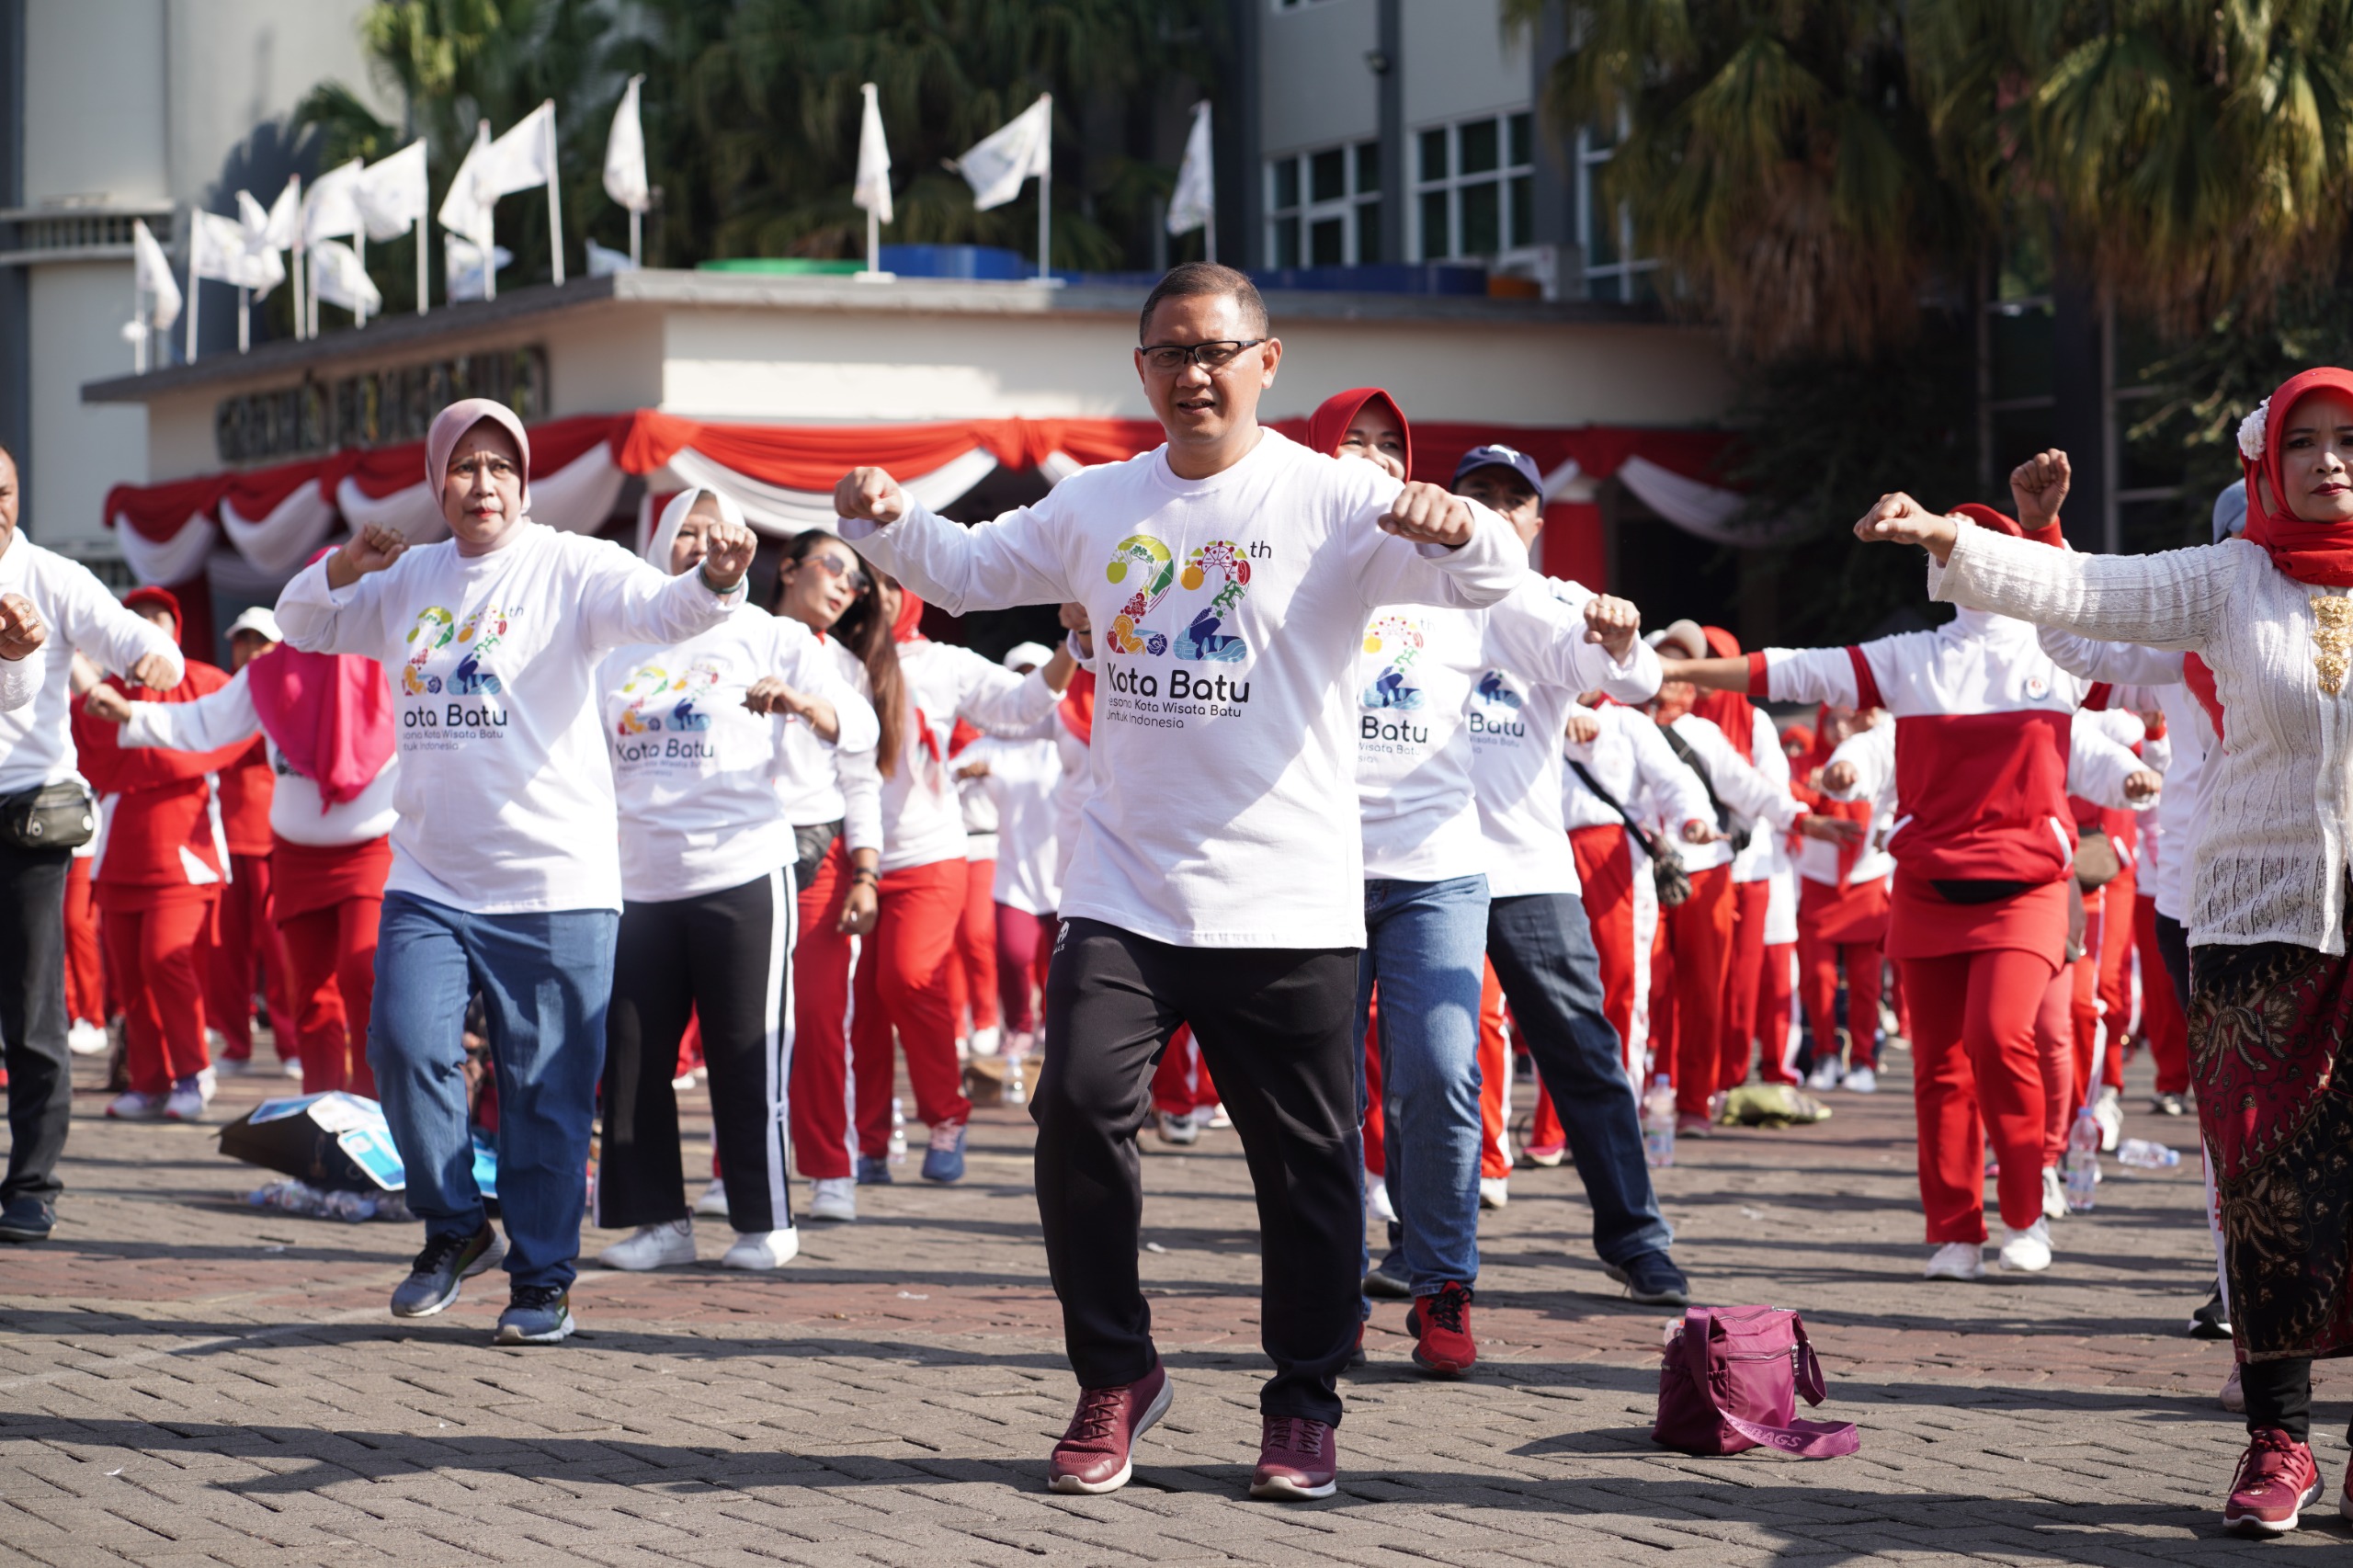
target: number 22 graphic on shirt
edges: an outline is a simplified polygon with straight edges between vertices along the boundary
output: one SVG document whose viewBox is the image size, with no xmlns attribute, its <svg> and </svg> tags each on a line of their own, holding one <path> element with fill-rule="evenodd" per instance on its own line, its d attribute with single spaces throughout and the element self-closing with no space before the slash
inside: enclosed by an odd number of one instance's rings
<svg viewBox="0 0 2353 1568">
<path fill-rule="evenodd" d="M 1142 629 L 1141 622 L 1165 597 L 1175 583 L 1176 573 L 1173 553 L 1165 543 L 1149 535 L 1136 534 L 1120 540 L 1107 569 L 1107 580 L 1115 585 L 1124 584 L 1132 566 L 1142 566 L 1150 574 L 1128 599 L 1113 620 L 1108 636 L 1112 651 L 1127 653 L 1147 653 L 1157 657 L 1168 648 L 1165 634 Z"/>
<path fill-rule="evenodd" d="M 465 652 L 449 681 L 449 690 L 459 695 L 498 695 L 504 688 L 499 677 L 483 667 L 483 657 L 501 642 L 509 627 L 506 611 L 489 605 L 472 614 L 460 628 L 449 609 L 435 605 L 420 612 L 404 640 L 413 649 L 403 668 L 403 689 L 412 697 L 439 693 L 443 688 L 442 677 L 423 673 L 434 655 L 455 641 Z"/>
<path fill-rule="evenodd" d="M 1197 613 L 1173 644 L 1174 657 L 1189 662 L 1240 662 L 1248 654 L 1245 640 L 1224 630 L 1233 611 L 1247 593 L 1252 569 L 1244 547 L 1231 540 L 1214 540 L 1189 551 L 1180 578 L 1188 592 L 1200 589 L 1215 575 L 1223 581 L 1209 605 Z M 1157 655 L 1173 651 L 1167 634 L 1141 625 L 1180 580 L 1173 551 L 1160 539 L 1139 533 L 1120 540 L 1106 571 L 1108 582 L 1124 585 L 1132 567 L 1142 566 L 1149 574 L 1113 619 L 1107 638 L 1112 652 Z"/>
</svg>

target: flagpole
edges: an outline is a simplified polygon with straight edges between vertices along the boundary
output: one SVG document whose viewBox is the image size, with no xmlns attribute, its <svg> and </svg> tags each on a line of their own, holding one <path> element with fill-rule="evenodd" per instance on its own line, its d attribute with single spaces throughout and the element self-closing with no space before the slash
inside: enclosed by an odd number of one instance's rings
<svg viewBox="0 0 2353 1568">
<path fill-rule="evenodd" d="M 293 331 L 298 341 L 312 335 L 307 327 L 305 280 L 302 272 L 302 258 L 307 251 L 307 242 L 302 231 L 306 225 L 299 175 L 293 177 L 295 192 L 295 216 L 296 229 L 291 252 L 294 262 L 291 288 Z"/>
<path fill-rule="evenodd" d="M 238 351 L 242 356 L 250 350 L 250 290 L 248 286 L 241 284 L 238 289 Z"/>
<path fill-rule="evenodd" d="M 1038 281 L 1043 283 L 1051 282 L 1050 259 L 1051 167 L 1051 107 L 1047 109 L 1045 132 L 1047 146 L 1039 178 L 1040 221 L 1040 246 Z M 1041 95 L 1041 100 L 1051 106 L 1051 95 Z"/>
<path fill-rule="evenodd" d="M 198 358 L 198 308 L 199 294 L 199 279 L 198 275 L 196 255 L 199 242 L 196 234 L 197 216 L 192 206 L 190 215 L 188 267 L 187 324 L 185 345 L 185 361 L 192 366 Z"/>
<path fill-rule="evenodd" d="M 428 274 L 427 258 L 428 236 L 424 215 L 420 213 L 412 222 L 412 234 L 415 244 L 416 300 L 415 313 L 421 316 L 427 312 L 427 283 Z"/>
<path fill-rule="evenodd" d="M 560 188 L 557 135 L 551 106 L 546 122 L 547 163 L 549 176 L 547 187 L 553 283 L 560 286 L 566 282 L 561 219 Z"/>
<path fill-rule="evenodd" d="M 1212 265 L 1216 264 L 1216 222 L 1213 210 L 1205 215 L 1205 260 Z"/>
<path fill-rule="evenodd" d="M 630 211 L 630 243 L 632 268 L 642 267 L 641 242 L 642 214 L 633 207 Z"/>
<path fill-rule="evenodd" d="M 494 222 L 488 241 L 480 247 L 484 301 L 495 301 L 495 265 Z"/>
<path fill-rule="evenodd" d="M 365 272 L 365 256 L 366 235 L 364 228 L 353 237 L 353 244 L 363 276 Z M 362 303 L 354 307 L 355 327 L 364 327 L 368 318 Z"/>
</svg>

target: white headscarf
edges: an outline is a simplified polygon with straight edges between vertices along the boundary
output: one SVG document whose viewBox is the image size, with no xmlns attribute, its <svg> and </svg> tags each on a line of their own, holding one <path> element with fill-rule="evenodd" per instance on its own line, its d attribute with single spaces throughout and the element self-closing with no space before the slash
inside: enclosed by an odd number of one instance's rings
<svg viewBox="0 0 2353 1568">
<path fill-rule="evenodd" d="M 704 488 L 691 488 L 678 493 L 665 506 L 642 554 L 645 560 L 665 574 L 671 574 L 669 561 L 673 545 L 684 521 L 700 495 L 709 494 L 717 502 L 722 520 L 740 526 L 748 526 L 740 506 L 723 492 Z"/>
</svg>

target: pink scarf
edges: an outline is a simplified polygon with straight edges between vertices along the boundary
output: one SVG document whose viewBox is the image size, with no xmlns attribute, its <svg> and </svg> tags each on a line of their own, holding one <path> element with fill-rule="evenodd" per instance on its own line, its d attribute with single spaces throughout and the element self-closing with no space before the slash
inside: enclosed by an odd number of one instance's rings
<svg viewBox="0 0 2353 1568">
<path fill-rule="evenodd" d="M 389 684 L 381 663 L 359 656 L 309 653 L 283 644 L 250 661 L 244 673 L 264 732 L 294 770 L 315 783 L 322 796 L 322 810 L 357 799 L 381 773 L 395 751 L 395 731 Z"/>
</svg>

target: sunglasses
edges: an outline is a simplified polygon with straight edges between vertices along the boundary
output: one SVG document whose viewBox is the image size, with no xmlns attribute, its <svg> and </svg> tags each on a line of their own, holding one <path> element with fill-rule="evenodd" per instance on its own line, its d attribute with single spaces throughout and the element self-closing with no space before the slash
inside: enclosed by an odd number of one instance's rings
<svg viewBox="0 0 2353 1568">
<path fill-rule="evenodd" d="M 861 596 L 871 590 L 872 581 L 862 566 L 854 561 L 848 562 L 823 554 L 813 554 L 804 558 L 801 563 L 820 567 L 829 575 L 837 579 L 846 579 L 854 592 Z"/>
</svg>

